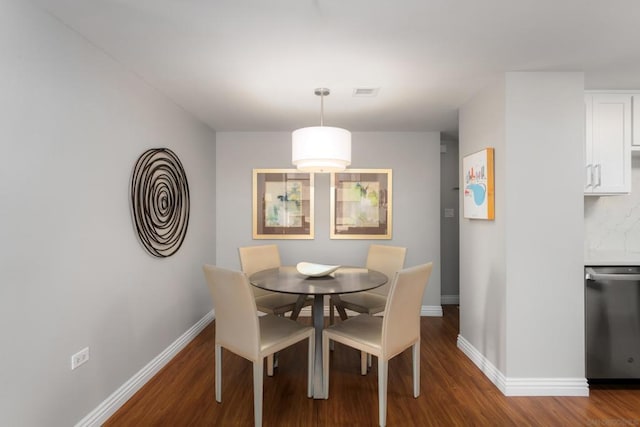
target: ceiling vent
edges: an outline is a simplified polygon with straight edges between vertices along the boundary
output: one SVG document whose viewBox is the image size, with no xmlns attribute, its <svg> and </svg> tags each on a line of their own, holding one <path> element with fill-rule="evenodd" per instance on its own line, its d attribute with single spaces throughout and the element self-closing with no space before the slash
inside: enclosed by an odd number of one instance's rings
<svg viewBox="0 0 640 427">
<path fill-rule="evenodd" d="M 378 92 L 379 92 L 380 88 L 367 88 L 361 87 L 363 88 L 355 88 L 353 91 L 353 97 L 373 97 L 377 96 Z"/>
</svg>

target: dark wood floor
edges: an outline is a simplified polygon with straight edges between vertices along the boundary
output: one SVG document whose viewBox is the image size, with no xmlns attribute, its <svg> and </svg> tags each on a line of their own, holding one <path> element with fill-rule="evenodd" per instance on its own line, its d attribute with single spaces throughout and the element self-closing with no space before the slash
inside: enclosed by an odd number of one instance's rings
<svg viewBox="0 0 640 427">
<path fill-rule="evenodd" d="M 456 306 L 445 306 L 443 318 L 422 317 L 421 374 L 421 395 L 416 399 L 412 398 L 411 373 L 411 351 L 407 350 L 389 362 L 388 411 L 387 425 L 395 426 L 640 426 L 640 384 L 591 385 L 590 397 L 505 397 L 456 346 L 458 330 L 458 310 Z M 118 411 L 109 420 L 104 426 L 253 426 L 252 369 L 249 362 L 227 351 L 223 351 L 223 403 L 217 404 L 214 398 L 214 324 L 208 327 Z M 330 395 L 328 400 L 315 400 L 306 398 L 306 345 L 301 343 L 280 353 L 280 365 L 274 377 L 264 377 L 263 426 L 374 426 L 378 423 L 376 363 L 367 377 L 359 375 L 359 354 L 354 350 L 337 344 L 331 360 Z"/>
</svg>

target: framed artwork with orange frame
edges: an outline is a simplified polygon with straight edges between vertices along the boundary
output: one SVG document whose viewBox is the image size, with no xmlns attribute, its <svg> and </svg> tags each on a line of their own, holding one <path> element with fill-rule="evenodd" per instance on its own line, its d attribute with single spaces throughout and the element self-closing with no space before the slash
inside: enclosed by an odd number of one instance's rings
<svg viewBox="0 0 640 427">
<path fill-rule="evenodd" d="M 475 219 L 494 220 L 495 216 L 494 197 L 495 197 L 494 180 L 494 148 L 486 148 L 480 151 L 464 156 L 462 168 L 463 174 L 462 178 L 464 218 Z"/>
</svg>

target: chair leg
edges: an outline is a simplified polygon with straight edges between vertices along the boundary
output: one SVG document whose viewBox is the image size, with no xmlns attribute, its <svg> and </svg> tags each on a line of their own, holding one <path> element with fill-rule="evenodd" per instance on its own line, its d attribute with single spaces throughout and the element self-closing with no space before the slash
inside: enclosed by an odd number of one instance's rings
<svg viewBox="0 0 640 427">
<path fill-rule="evenodd" d="M 414 397 L 417 398 L 420 394 L 420 339 L 412 346 L 413 368 L 413 389 Z"/>
<path fill-rule="evenodd" d="M 222 380 L 221 376 L 222 372 L 222 347 L 216 343 L 215 348 L 215 398 L 218 403 L 222 402 L 222 395 L 221 386 Z"/>
<path fill-rule="evenodd" d="M 383 359 L 382 357 L 378 357 L 378 377 L 379 419 L 379 423 L 380 427 L 384 427 L 386 424 L 387 400 L 387 392 L 388 364 L 388 360 Z"/>
<path fill-rule="evenodd" d="M 273 376 L 274 374 L 274 354 L 271 354 L 267 356 L 267 376 Z"/>
<path fill-rule="evenodd" d="M 323 373 L 322 377 L 323 385 L 323 395 L 324 399 L 328 399 L 329 391 L 329 354 L 330 350 L 329 345 L 329 338 L 327 334 L 323 333 L 322 342 L 322 352 L 323 356 L 322 365 Z"/>
<path fill-rule="evenodd" d="M 367 365 L 368 353 L 367 353 L 363 351 L 360 352 L 361 358 L 361 375 L 363 375 L 363 376 L 367 374 Z"/>
<path fill-rule="evenodd" d="M 254 415 L 254 423 L 256 427 L 262 427 L 262 412 L 263 390 L 263 359 L 253 362 L 253 371 Z"/>
<path fill-rule="evenodd" d="M 308 384 L 307 397 L 311 398 L 313 395 L 314 368 L 315 346 L 315 332 L 309 337 L 308 352 Z"/>
</svg>

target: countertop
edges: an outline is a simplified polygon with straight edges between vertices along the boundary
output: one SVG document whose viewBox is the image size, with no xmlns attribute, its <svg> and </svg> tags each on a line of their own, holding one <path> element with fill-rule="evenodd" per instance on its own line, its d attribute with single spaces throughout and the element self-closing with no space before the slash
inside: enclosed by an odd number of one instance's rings
<svg viewBox="0 0 640 427">
<path fill-rule="evenodd" d="M 584 266 L 640 266 L 640 253 L 617 251 L 597 251 L 585 251 L 584 256 Z"/>
<path fill-rule="evenodd" d="M 584 266 L 640 266 L 640 260 L 612 260 L 592 259 L 588 259 L 584 261 Z"/>
<path fill-rule="evenodd" d="M 631 261 L 625 262 L 601 262 L 589 261 L 585 261 L 584 265 L 587 266 L 640 266 L 640 262 L 629 262 Z"/>
</svg>

